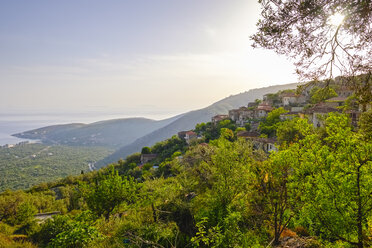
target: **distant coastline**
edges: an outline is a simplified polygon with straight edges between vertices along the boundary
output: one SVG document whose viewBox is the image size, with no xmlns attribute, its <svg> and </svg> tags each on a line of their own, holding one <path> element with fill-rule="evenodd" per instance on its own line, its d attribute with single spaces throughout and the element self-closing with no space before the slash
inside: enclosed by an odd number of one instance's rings
<svg viewBox="0 0 372 248">
<path fill-rule="evenodd" d="M 14 114 L 4 113 L 0 113 L 0 146 L 3 146 L 7 144 L 13 145 L 17 144 L 21 142 L 28 141 L 34 143 L 36 140 L 25 139 L 12 136 L 14 134 L 23 132 L 52 125 L 73 123 L 76 122 L 86 123 L 86 124 L 98 121 L 121 118 L 127 118 L 132 117 L 125 114 L 113 113 L 108 113 L 104 114 L 100 113 L 90 113 L 78 114 L 74 113 L 68 114 L 59 114 L 57 113 L 53 114 L 45 113 L 37 114 L 27 113 L 23 114 L 19 113 Z M 164 117 L 161 115 L 158 116 L 154 115 L 155 119 L 161 119 Z"/>
<path fill-rule="evenodd" d="M 0 146 L 11 145 L 17 145 L 23 142 L 35 143 L 39 143 L 41 141 L 37 140 L 23 139 L 19 138 L 9 135 L 4 134 L 0 134 Z"/>
</svg>

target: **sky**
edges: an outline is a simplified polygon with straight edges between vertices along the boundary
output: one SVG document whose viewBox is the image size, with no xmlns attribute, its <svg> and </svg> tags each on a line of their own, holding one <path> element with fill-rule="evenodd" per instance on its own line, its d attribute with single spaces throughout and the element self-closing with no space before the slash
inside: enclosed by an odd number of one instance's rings
<svg viewBox="0 0 372 248">
<path fill-rule="evenodd" d="M 249 38 L 255 31 L 260 12 L 260 5 L 254 0 L 71 0 L 58 1 L 38 0 L 20 0 L 14 1 L 0 0 L 0 113 L 43 113 L 49 112 L 80 113 L 94 112 L 107 113 L 121 113 L 126 116 L 165 117 L 205 107 L 225 97 L 259 87 L 296 82 L 298 77 L 294 74 L 294 68 L 290 61 L 271 51 L 251 48 L 252 42 Z"/>
</svg>

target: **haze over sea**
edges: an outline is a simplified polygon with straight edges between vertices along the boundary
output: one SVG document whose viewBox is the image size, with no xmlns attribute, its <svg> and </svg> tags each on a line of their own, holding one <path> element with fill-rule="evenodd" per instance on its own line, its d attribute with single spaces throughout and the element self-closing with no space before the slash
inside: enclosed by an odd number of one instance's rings
<svg viewBox="0 0 372 248">
<path fill-rule="evenodd" d="M 26 140 L 11 136 L 13 134 L 30 130 L 51 125 L 74 123 L 83 123 L 87 124 L 99 121 L 122 118 L 139 117 L 143 117 L 158 120 L 167 118 L 174 115 L 170 113 L 152 113 L 146 112 L 136 115 L 132 113 L 125 113 L 113 112 L 109 113 L 101 112 L 86 112 L 82 113 L 9 113 L 0 113 L 0 146 L 7 144 L 16 144 Z M 174 113 L 175 116 L 178 113 Z"/>
</svg>

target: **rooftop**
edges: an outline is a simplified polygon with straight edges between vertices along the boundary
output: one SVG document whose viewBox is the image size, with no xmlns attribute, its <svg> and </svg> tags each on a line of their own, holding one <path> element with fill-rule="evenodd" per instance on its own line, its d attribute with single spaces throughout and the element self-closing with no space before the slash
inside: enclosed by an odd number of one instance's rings
<svg viewBox="0 0 372 248">
<path fill-rule="evenodd" d="M 244 131 L 239 131 L 237 134 L 238 137 L 259 137 L 259 133 L 258 132 Z"/>
<path fill-rule="evenodd" d="M 337 96 L 339 97 L 334 97 L 327 100 L 325 101 L 330 102 L 342 102 L 346 101 L 347 97 L 343 97 Z"/>
<path fill-rule="evenodd" d="M 321 103 L 317 104 L 311 108 L 310 108 L 305 111 L 306 114 L 317 113 L 325 113 L 336 112 L 340 112 L 340 110 L 335 108 L 324 105 L 324 103 Z"/>
<path fill-rule="evenodd" d="M 187 133 L 186 131 L 186 135 L 190 135 L 188 136 L 192 135 L 196 135 L 198 134 L 192 131 L 188 131 Z"/>
<path fill-rule="evenodd" d="M 269 103 L 264 102 L 262 103 L 259 105 L 258 104 L 257 110 L 259 110 L 272 111 L 273 109 L 273 107 L 268 104 Z"/>
</svg>

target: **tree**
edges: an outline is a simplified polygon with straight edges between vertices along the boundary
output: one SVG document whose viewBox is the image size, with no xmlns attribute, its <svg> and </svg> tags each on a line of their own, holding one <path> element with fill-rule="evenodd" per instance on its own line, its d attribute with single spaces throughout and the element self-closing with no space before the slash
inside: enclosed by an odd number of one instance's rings
<svg viewBox="0 0 372 248">
<path fill-rule="evenodd" d="M 372 139 L 372 109 L 369 110 L 369 111 L 362 113 L 359 123 L 360 127 L 360 131 L 363 135 L 365 139 L 371 141 Z"/>
<path fill-rule="evenodd" d="M 281 107 L 270 112 L 266 118 L 261 123 L 260 121 L 259 129 L 261 133 L 265 134 L 269 137 L 274 137 L 276 134 L 276 129 L 278 128 L 280 121 L 281 123 L 280 115 L 287 112 L 286 110 Z"/>
<path fill-rule="evenodd" d="M 194 131 L 199 134 L 201 134 L 206 131 L 207 125 L 203 122 L 204 123 L 200 123 L 196 124 L 195 129 Z"/>
<path fill-rule="evenodd" d="M 341 75 L 352 76 L 359 74 L 371 73 L 372 15 L 372 5 L 370 0 L 332 0 L 328 1 L 316 0 L 304 0 L 300 1 L 294 0 L 259 0 L 262 8 L 261 17 L 257 24 L 258 32 L 251 37 L 254 42 L 253 47 L 261 47 L 273 50 L 277 53 L 286 55 L 294 59 L 298 74 L 307 78 L 314 78 L 318 79 L 322 77 L 331 78 L 337 69 Z"/>
<path fill-rule="evenodd" d="M 313 228 L 320 234 L 330 239 L 338 239 L 349 243 L 358 247 L 363 247 L 367 238 L 367 220 L 371 217 L 372 203 L 372 143 L 370 142 L 361 140 L 359 134 L 352 131 L 347 117 L 343 115 L 331 114 L 326 120 L 325 133 L 310 133 L 301 140 L 299 142 L 297 154 L 301 157 L 301 161 L 298 165 L 294 167 L 294 174 L 298 181 L 303 187 L 303 195 L 302 199 L 305 201 L 304 214 L 313 218 Z"/>
<path fill-rule="evenodd" d="M 297 166 L 299 159 L 293 149 L 286 149 L 272 154 L 269 160 L 266 161 L 256 169 L 257 182 L 258 188 L 258 196 L 254 198 L 263 206 L 263 211 L 272 224 L 274 231 L 274 237 L 273 241 L 274 245 L 279 244 L 279 239 L 282 233 L 288 225 L 294 215 L 293 210 L 295 209 L 295 205 L 299 202 L 299 192 L 298 187 L 291 186 L 291 184 L 297 185 L 299 182 L 293 182 L 291 171 L 293 171 L 293 167 Z"/>
<path fill-rule="evenodd" d="M 297 117 L 291 120 L 287 120 L 281 123 L 280 124 L 277 129 L 276 135 L 278 140 L 280 144 L 288 144 L 288 145 L 297 141 L 303 138 L 304 137 L 300 130 L 303 126 L 307 124 L 307 119 L 301 119 Z"/>
<path fill-rule="evenodd" d="M 143 147 L 141 153 L 142 154 L 150 154 L 151 152 L 151 148 L 146 146 L 147 147 Z"/>
<path fill-rule="evenodd" d="M 89 244 L 95 240 L 99 240 L 104 239 L 100 236 L 102 236 L 97 229 L 90 223 L 75 221 L 71 221 L 68 226 L 65 226 L 65 230 L 57 234 L 57 236 L 50 241 L 49 246 L 53 248 L 64 247 L 69 247 L 78 248 L 89 247 Z"/>
<path fill-rule="evenodd" d="M 89 211 L 86 211 L 74 216 L 64 215 L 57 215 L 52 218 L 47 220 L 41 227 L 38 231 L 32 234 L 33 240 L 38 242 L 41 247 L 72 247 L 76 248 L 85 247 L 90 247 L 89 244 L 94 241 L 102 241 L 103 237 L 102 236 L 97 229 L 93 224 L 93 219 Z"/>
<path fill-rule="evenodd" d="M 347 85 L 354 90 L 358 102 L 362 107 L 363 112 L 367 110 L 366 106 L 372 102 L 372 55 L 372 5 L 371 0 L 332 0 L 328 1 L 318 0 L 259 0 L 262 8 L 261 17 L 257 24 L 258 30 L 251 38 L 254 42 L 252 47 L 261 47 L 273 50 L 279 54 L 283 54 L 291 58 L 294 62 L 297 74 L 303 79 L 309 79 L 316 83 L 319 79 L 327 79 L 327 87 L 333 76 L 337 74 L 344 77 L 338 79 L 338 84 Z"/>
<path fill-rule="evenodd" d="M 330 87 L 322 88 L 316 86 L 312 88 L 310 92 L 311 102 L 312 103 L 314 104 L 322 102 L 330 98 L 338 96 L 334 89 Z"/>
<path fill-rule="evenodd" d="M 210 160 L 206 159 L 194 168 L 198 178 L 198 197 L 203 203 L 199 208 L 198 214 L 201 218 L 201 223 L 196 224 L 199 231 L 193 239 L 193 242 L 204 243 L 204 247 L 250 247 L 244 244 L 245 240 L 244 232 L 247 220 L 243 218 L 243 212 L 246 213 L 248 199 L 250 194 L 252 174 L 250 171 L 250 167 L 257 155 L 253 153 L 252 144 L 243 139 L 231 142 L 232 131 L 228 129 L 222 129 L 220 138 L 210 143 L 214 152 L 210 156 Z M 202 220 L 208 220 L 207 222 Z"/>
<path fill-rule="evenodd" d="M 99 215 L 104 215 L 107 220 L 111 212 L 119 205 L 124 202 L 128 204 L 135 202 L 138 185 L 132 178 L 122 178 L 116 170 L 112 169 L 108 175 L 104 175 L 93 184 L 91 185 L 81 185 L 81 189 L 83 192 L 84 197 L 90 210 Z"/>
<path fill-rule="evenodd" d="M 28 202 L 24 202 L 18 206 L 17 213 L 17 214 L 15 217 L 14 223 L 17 224 L 22 224 L 27 222 L 33 220 L 34 216 L 37 212 L 37 210 L 35 206 L 32 203 Z"/>
</svg>

